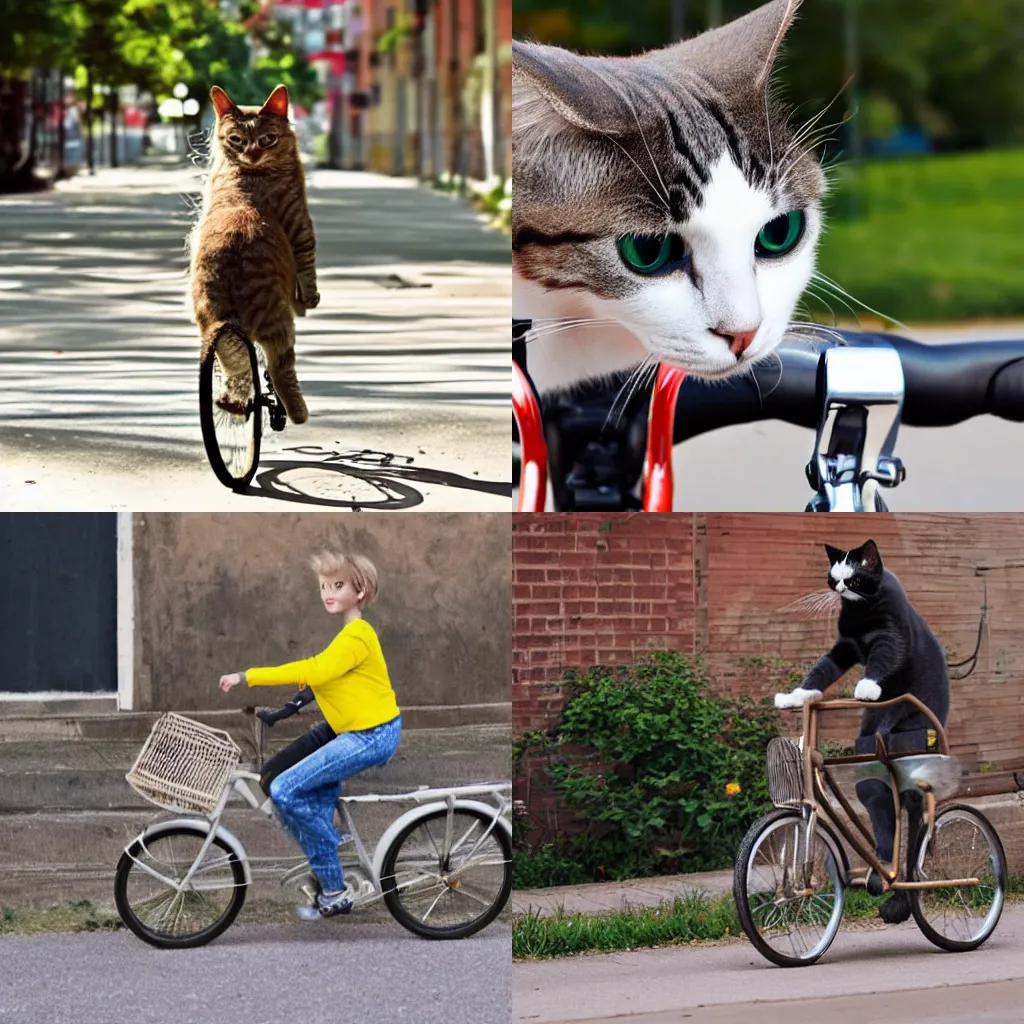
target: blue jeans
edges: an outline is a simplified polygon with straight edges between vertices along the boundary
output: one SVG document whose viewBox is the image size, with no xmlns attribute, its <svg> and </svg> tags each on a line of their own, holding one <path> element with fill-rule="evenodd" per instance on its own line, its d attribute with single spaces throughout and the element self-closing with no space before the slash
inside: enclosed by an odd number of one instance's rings
<svg viewBox="0 0 1024 1024">
<path fill-rule="evenodd" d="M 270 794 L 285 826 L 308 857 L 310 865 L 324 891 L 338 891 L 344 887 L 344 878 L 338 855 L 340 837 L 334 826 L 335 805 L 340 794 L 342 781 L 368 768 L 387 764 L 397 748 L 401 733 L 401 716 L 369 730 L 341 734 L 275 778 L 270 785 Z"/>
</svg>

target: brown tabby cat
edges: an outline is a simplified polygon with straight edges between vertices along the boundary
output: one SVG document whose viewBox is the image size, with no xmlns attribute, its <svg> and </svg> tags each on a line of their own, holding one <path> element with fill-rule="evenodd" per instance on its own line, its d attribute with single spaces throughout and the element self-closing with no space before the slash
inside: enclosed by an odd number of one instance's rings
<svg viewBox="0 0 1024 1024">
<path fill-rule="evenodd" d="M 248 391 L 245 352 L 238 337 L 243 335 L 260 343 L 266 355 L 271 379 L 290 419 L 298 425 L 309 418 L 294 369 L 294 316 L 318 305 L 314 234 L 306 203 L 305 183 L 296 140 L 287 117 L 289 101 L 286 87 L 278 84 L 262 107 L 236 106 L 222 88 L 213 85 L 210 95 L 217 117 L 213 138 L 213 158 L 201 216 L 191 236 L 193 317 L 201 332 L 203 357 L 214 340 L 228 382 L 218 404 L 230 409 L 233 399 Z M 233 395 L 232 380 L 240 394 Z"/>
</svg>

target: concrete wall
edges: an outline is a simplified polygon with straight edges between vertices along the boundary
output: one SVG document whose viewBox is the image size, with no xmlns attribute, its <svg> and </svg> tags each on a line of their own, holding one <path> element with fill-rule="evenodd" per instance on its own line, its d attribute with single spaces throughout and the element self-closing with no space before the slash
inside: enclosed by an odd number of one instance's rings
<svg viewBox="0 0 1024 1024">
<path fill-rule="evenodd" d="M 221 674 L 255 665 L 278 664 L 321 651 L 337 633 L 338 623 L 324 612 L 307 558 L 322 547 L 363 553 L 375 562 L 380 574 L 380 596 L 366 614 L 380 637 L 400 706 L 428 706 L 507 703 L 510 698 L 510 517 L 498 514 L 418 514 L 411 516 L 344 516 L 279 513 L 191 514 L 136 514 L 134 518 L 135 638 L 134 666 L 136 710 L 215 710 L 288 699 L 294 688 L 237 689 L 226 696 L 216 687 Z"/>
</svg>

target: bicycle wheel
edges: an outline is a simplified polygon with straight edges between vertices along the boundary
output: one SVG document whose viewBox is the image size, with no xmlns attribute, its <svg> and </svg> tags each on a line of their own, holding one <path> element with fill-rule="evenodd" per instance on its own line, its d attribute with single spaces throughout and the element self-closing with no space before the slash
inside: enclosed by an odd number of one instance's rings
<svg viewBox="0 0 1024 1024">
<path fill-rule="evenodd" d="M 243 864 L 229 846 L 217 836 L 206 851 L 187 888 L 180 891 L 169 883 L 181 881 L 198 857 L 207 834 L 200 829 L 179 824 L 136 840 L 120 858 L 115 875 L 115 903 L 122 921 L 140 939 L 158 948 L 189 948 L 206 944 L 224 932 L 234 920 L 244 904 L 247 888 Z M 150 871 L 158 873 L 166 880 L 157 879 Z"/>
<path fill-rule="evenodd" d="M 220 482 L 233 490 L 242 490 L 249 484 L 258 466 L 262 427 L 262 412 L 257 361 L 254 346 L 236 334 L 225 332 L 213 341 L 201 365 L 199 386 L 200 420 L 205 450 L 212 469 Z"/>
<path fill-rule="evenodd" d="M 914 860 L 916 880 L 936 881 L 977 877 L 981 883 L 977 886 L 954 886 L 912 891 L 912 913 L 923 934 L 934 944 L 945 950 L 953 952 L 973 950 L 986 941 L 995 929 L 1004 904 L 1007 879 L 1006 860 L 1001 842 L 992 825 L 981 813 L 965 805 L 953 804 L 941 809 L 937 815 L 932 842 L 925 846 L 926 835 L 922 834 Z"/>
<path fill-rule="evenodd" d="M 799 810 L 777 808 L 754 823 L 742 841 L 734 870 L 734 896 L 741 925 L 757 951 L 778 966 L 806 966 L 815 963 L 831 944 L 839 928 L 843 911 L 845 887 L 845 860 L 837 840 L 825 824 L 819 820 L 807 850 L 807 828 Z"/>
<path fill-rule="evenodd" d="M 388 908 L 397 921 L 415 934 L 432 939 L 457 939 L 472 935 L 493 921 L 508 901 L 512 880 L 510 839 L 500 822 L 492 826 L 493 816 L 474 808 L 455 808 L 451 816 L 450 841 L 445 855 L 449 813 L 444 808 L 410 823 L 393 841 L 384 858 L 381 874 L 381 885 Z"/>
</svg>

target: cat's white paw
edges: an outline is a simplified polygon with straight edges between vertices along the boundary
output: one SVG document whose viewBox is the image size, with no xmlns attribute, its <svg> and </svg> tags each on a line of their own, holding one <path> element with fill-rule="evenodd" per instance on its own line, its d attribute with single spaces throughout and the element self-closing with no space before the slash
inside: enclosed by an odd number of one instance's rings
<svg viewBox="0 0 1024 1024">
<path fill-rule="evenodd" d="M 799 687 L 789 693 L 779 693 L 775 695 L 774 702 L 776 707 L 781 709 L 788 708 L 799 707 L 810 700 L 819 698 L 822 694 L 818 689 L 804 689 Z"/>
<path fill-rule="evenodd" d="M 863 678 L 857 684 L 855 688 L 854 695 L 855 699 L 866 701 L 876 701 L 880 696 L 882 691 L 880 685 L 874 680 L 867 678 Z"/>
</svg>

